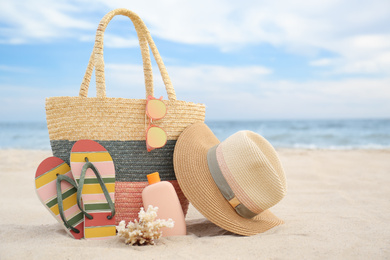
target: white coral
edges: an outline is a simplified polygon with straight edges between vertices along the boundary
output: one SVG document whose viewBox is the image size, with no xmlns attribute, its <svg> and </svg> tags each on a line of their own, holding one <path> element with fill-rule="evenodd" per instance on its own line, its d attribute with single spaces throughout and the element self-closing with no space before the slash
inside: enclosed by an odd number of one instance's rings
<svg viewBox="0 0 390 260">
<path fill-rule="evenodd" d="M 149 244 L 154 245 L 155 241 L 153 240 L 160 238 L 162 234 L 161 229 L 163 227 L 173 228 L 175 222 L 171 219 L 166 220 L 156 219 L 157 215 L 158 207 L 154 207 L 150 205 L 145 213 L 144 208 L 141 207 L 139 214 L 139 221 L 135 220 L 134 219 L 134 223 L 130 221 L 127 225 L 123 219 L 116 228 L 118 232 L 118 236 L 126 238 L 124 243 L 134 245 L 145 245 Z"/>
</svg>

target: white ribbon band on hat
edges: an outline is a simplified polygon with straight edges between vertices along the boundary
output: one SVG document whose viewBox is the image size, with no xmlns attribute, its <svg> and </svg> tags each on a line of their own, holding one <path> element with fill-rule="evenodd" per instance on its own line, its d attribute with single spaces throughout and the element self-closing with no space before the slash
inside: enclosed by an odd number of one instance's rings
<svg viewBox="0 0 390 260">
<path fill-rule="evenodd" d="M 208 166 L 211 174 L 216 184 L 224 198 L 226 199 L 239 215 L 245 218 L 250 219 L 259 214 L 254 213 L 250 210 L 238 200 L 230 186 L 227 182 L 222 172 L 217 159 L 216 150 L 218 146 L 217 144 L 208 150 L 207 157 Z"/>
</svg>

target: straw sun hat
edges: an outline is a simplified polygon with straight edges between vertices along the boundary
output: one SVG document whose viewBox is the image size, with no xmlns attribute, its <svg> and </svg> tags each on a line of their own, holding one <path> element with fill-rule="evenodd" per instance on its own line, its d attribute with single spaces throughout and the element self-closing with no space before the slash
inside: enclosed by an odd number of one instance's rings
<svg viewBox="0 0 390 260">
<path fill-rule="evenodd" d="M 174 152 L 174 169 L 179 184 L 184 194 L 197 210 L 213 223 L 228 231 L 242 235 L 252 235 L 263 232 L 275 226 L 284 223 L 272 213 L 268 209 L 280 201 L 286 193 L 286 183 L 284 171 L 276 152 L 269 142 L 261 136 L 251 131 L 240 131 L 232 135 L 221 143 L 204 123 L 195 123 L 184 130 L 177 140 Z"/>
</svg>

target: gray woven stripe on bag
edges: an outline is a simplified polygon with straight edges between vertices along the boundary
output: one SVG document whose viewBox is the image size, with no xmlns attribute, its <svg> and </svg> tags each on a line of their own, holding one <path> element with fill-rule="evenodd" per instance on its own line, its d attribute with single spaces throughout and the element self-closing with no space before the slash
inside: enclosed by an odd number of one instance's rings
<svg viewBox="0 0 390 260">
<path fill-rule="evenodd" d="M 107 149 L 113 159 L 116 172 L 116 182 L 147 182 L 147 178 L 146 175 L 157 171 L 160 175 L 161 180 L 176 180 L 173 165 L 173 153 L 176 142 L 176 140 L 168 140 L 166 145 L 163 147 L 147 153 L 145 141 L 104 141 L 94 140 Z M 60 140 L 50 140 L 51 144 L 53 155 L 60 158 L 69 164 L 71 148 L 76 141 Z"/>
</svg>

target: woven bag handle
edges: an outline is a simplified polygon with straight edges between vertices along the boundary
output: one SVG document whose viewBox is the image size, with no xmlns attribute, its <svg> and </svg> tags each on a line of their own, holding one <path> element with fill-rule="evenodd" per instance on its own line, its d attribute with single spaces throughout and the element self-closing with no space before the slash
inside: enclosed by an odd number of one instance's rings
<svg viewBox="0 0 390 260">
<path fill-rule="evenodd" d="M 84 78 L 80 88 L 79 97 L 87 97 L 89 85 L 93 69 L 95 66 L 97 97 L 106 97 L 106 91 L 104 71 L 103 44 L 104 36 L 104 32 L 108 24 L 115 15 L 123 15 L 129 17 L 132 21 L 136 29 L 140 44 L 144 70 L 146 93 L 146 97 L 149 95 L 154 95 L 152 68 L 149 51 L 149 45 L 158 66 L 168 95 L 169 100 L 176 100 L 176 95 L 167 71 L 155 44 L 146 26 L 138 15 L 131 11 L 123 8 L 119 8 L 107 13 L 100 22 L 97 30 L 94 48 L 90 58 Z"/>
<path fill-rule="evenodd" d="M 146 92 L 146 96 L 151 95 L 153 96 L 153 77 L 150 56 L 147 40 L 144 36 L 143 30 L 140 25 L 139 21 L 143 21 L 135 14 L 128 10 L 124 9 L 121 11 L 126 11 L 132 14 L 124 15 L 130 18 L 134 25 L 136 30 L 140 45 L 143 62 L 144 73 Z M 93 69 L 95 65 L 95 49 L 99 42 L 103 43 L 102 37 L 98 42 L 98 33 L 97 33 L 94 47 L 90 57 L 86 72 L 83 79 L 80 89 L 79 96 L 82 97 L 87 97 L 88 93 L 89 86 L 92 75 Z M 112 11 L 103 17 L 99 24 L 97 32 L 99 31 L 102 25 L 104 27 L 103 32 L 111 19 L 119 13 L 115 13 L 118 9 Z M 105 85 L 103 82 L 103 88 L 97 88 L 97 97 L 105 97 Z M 103 62 L 103 77 L 102 79 L 105 83 L 104 74 L 104 60 Z"/>
</svg>

